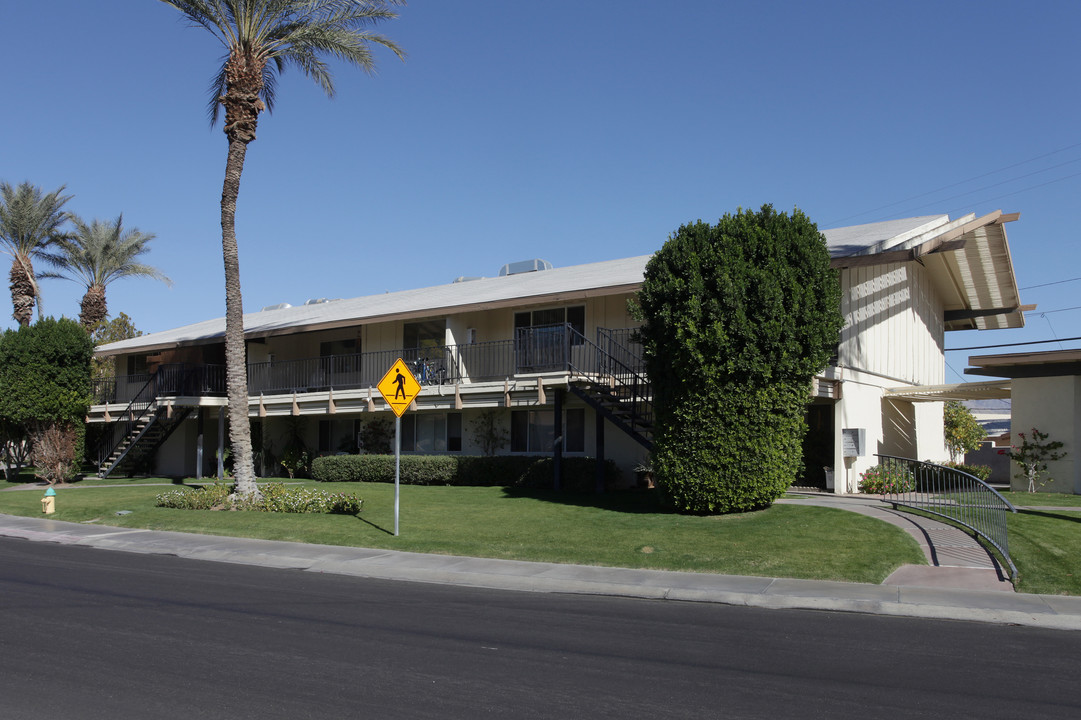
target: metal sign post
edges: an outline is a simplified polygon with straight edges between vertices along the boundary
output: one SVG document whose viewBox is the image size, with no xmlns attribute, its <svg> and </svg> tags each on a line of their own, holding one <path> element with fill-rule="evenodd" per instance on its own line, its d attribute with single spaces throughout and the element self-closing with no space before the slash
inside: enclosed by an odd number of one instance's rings
<svg viewBox="0 0 1081 720">
<path fill-rule="evenodd" d="M 401 417 L 397 416 L 395 423 L 395 484 L 394 507 L 394 536 L 399 536 L 399 510 L 400 450 L 401 428 Z"/>
<path fill-rule="evenodd" d="M 401 417 L 420 392 L 420 385 L 402 359 L 398 358 L 377 385 L 381 395 L 396 415 L 395 432 L 395 483 L 394 506 L 394 535 L 399 536 L 400 477 Z"/>
</svg>

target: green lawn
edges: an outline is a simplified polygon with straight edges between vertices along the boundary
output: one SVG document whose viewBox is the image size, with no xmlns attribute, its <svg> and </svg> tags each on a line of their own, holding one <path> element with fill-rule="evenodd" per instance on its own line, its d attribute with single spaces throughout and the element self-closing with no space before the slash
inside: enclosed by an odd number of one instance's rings
<svg viewBox="0 0 1081 720">
<path fill-rule="evenodd" d="M 1009 537 L 1010 553 L 1020 572 L 1016 586 L 1019 591 L 1031 593 L 1081 595 L 1081 511 L 1051 511 L 1021 510 L 1016 514 L 1009 515 L 1007 521 Z"/>
<path fill-rule="evenodd" d="M 853 513 L 826 508 L 779 505 L 760 512 L 714 517 L 685 516 L 660 511 L 653 492 L 610 493 L 599 497 L 494 488 L 402 486 L 399 537 L 393 536 L 393 485 L 341 483 L 317 485 L 323 489 L 355 493 L 365 500 L 364 510 L 359 516 L 303 515 L 175 510 L 154 507 L 154 497 L 168 487 L 138 487 L 117 481 L 106 487 L 90 487 L 91 480 L 58 490 L 56 519 L 142 528 L 392 549 L 417 552 L 625 567 L 879 583 L 901 564 L 924 564 L 924 558 L 915 541 L 897 527 Z M 0 492 L 0 513 L 40 517 L 41 487 L 33 490 Z"/>
<path fill-rule="evenodd" d="M 1016 507 L 1039 507 L 1043 506 L 1066 507 L 1081 507 L 1081 495 L 1054 493 L 1004 492 L 1000 494 Z"/>
</svg>

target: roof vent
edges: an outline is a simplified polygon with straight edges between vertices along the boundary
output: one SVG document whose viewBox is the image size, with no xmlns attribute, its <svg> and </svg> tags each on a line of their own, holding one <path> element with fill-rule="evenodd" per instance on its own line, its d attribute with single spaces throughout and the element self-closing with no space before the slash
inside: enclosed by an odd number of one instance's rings
<svg viewBox="0 0 1081 720">
<path fill-rule="evenodd" d="M 268 311 L 285 309 L 293 307 L 290 303 L 280 303 L 275 305 L 267 306 L 263 307 L 261 311 Z"/>
<path fill-rule="evenodd" d="M 459 276 L 452 282 L 459 283 L 468 282 L 483 279 L 485 278 L 482 276 Z"/>
<path fill-rule="evenodd" d="M 546 260 L 536 259 L 525 260 L 507 264 L 502 267 L 499 272 L 499 276 L 505 276 L 523 273 L 552 269 L 552 265 Z"/>
<path fill-rule="evenodd" d="M 333 300 L 326 298 L 315 298 L 313 299 L 309 299 L 303 304 L 308 305 L 315 305 L 327 303 Z"/>
</svg>

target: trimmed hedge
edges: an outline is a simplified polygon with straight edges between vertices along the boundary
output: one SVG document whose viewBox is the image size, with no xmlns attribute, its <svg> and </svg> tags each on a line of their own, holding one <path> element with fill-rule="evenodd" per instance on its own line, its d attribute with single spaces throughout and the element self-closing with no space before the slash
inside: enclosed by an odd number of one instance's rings
<svg viewBox="0 0 1081 720">
<path fill-rule="evenodd" d="M 404 455 L 400 457 L 400 482 L 404 484 L 470 486 L 500 486 L 542 489 L 553 487 L 553 459 L 547 456 L 499 456 L 495 457 L 440 455 L 436 456 Z M 337 455 L 317 458 L 313 463 L 312 475 L 315 480 L 323 482 L 394 482 L 394 455 Z M 595 488 L 595 458 L 569 457 L 562 460 L 562 489 L 574 492 L 592 492 Z M 620 478 L 620 471 L 613 461 L 606 459 L 604 473 L 606 487 L 617 484 Z"/>
</svg>

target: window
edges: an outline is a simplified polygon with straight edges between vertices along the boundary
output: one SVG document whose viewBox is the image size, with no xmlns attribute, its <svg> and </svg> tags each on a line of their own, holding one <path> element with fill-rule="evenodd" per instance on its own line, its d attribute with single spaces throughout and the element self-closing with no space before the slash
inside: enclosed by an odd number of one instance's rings
<svg viewBox="0 0 1081 720">
<path fill-rule="evenodd" d="M 514 410 L 511 414 L 511 452 L 542 454 L 552 452 L 555 443 L 554 410 Z M 564 411 L 563 439 L 563 451 L 570 453 L 580 453 L 585 451 L 585 411 L 581 408 L 572 408 Z"/>
<path fill-rule="evenodd" d="M 148 373 L 147 355 L 134 355 L 127 357 L 127 375 L 143 375 Z"/>
<path fill-rule="evenodd" d="M 514 316 L 514 329 L 569 323 L 574 330 L 583 336 L 585 331 L 585 305 L 576 306 L 516 312 Z M 575 344 L 581 342 L 577 338 Z"/>
<path fill-rule="evenodd" d="M 353 453 L 358 451 L 357 438 L 357 424 L 355 420 L 341 419 L 320 420 L 318 426 L 318 440 L 317 451 L 321 454 L 326 454 L 342 452 Z"/>
<path fill-rule="evenodd" d="M 514 333 L 517 372 L 544 372 L 557 371 L 565 366 L 570 348 L 581 345 L 583 341 L 585 310 L 584 305 L 565 308 L 555 308 L 540 310 L 516 312 L 514 316 Z M 568 334 L 564 329 L 564 324 L 569 324 L 575 332 Z"/>
<path fill-rule="evenodd" d="M 429 453 L 447 452 L 460 452 L 462 448 L 462 428 L 461 413 L 413 413 L 403 415 L 401 422 L 401 451 L 406 452 Z"/>
<path fill-rule="evenodd" d="M 415 349 L 428 350 L 444 346 L 446 334 L 446 324 L 444 320 L 407 323 L 403 324 L 403 348 L 408 350 Z"/>
</svg>

